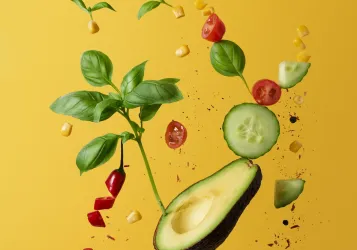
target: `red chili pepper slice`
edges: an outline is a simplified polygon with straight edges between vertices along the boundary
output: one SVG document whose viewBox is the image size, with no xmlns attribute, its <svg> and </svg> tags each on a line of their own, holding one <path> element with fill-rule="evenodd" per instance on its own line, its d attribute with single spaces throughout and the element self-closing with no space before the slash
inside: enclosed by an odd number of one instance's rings
<svg viewBox="0 0 357 250">
<path fill-rule="evenodd" d="M 94 210 L 96 210 L 111 209 L 113 207 L 115 200 L 115 198 L 113 197 L 98 197 L 100 198 L 96 198 L 94 206 Z"/>
<path fill-rule="evenodd" d="M 124 183 L 126 178 L 126 174 L 123 168 L 113 170 L 107 179 L 105 183 L 108 189 L 108 190 L 112 195 L 112 196 L 116 198 L 118 195 Z"/>
<path fill-rule="evenodd" d="M 99 211 L 95 211 L 87 214 L 88 220 L 92 226 L 97 227 L 106 227 L 105 223 L 102 217 L 100 212 Z"/>
</svg>

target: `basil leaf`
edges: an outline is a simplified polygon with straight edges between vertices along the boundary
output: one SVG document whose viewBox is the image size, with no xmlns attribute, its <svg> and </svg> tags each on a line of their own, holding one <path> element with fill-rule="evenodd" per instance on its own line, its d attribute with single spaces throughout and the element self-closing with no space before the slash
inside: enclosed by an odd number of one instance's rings
<svg viewBox="0 0 357 250">
<path fill-rule="evenodd" d="M 180 79 L 174 78 L 165 78 L 157 81 L 160 83 L 175 84 L 180 81 Z"/>
<path fill-rule="evenodd" d="M 130 123 L 133 128 L 134 131 L 142 133 L 146 130 L 145 129 L 140 127 L 136 122 L 132 121 Z"/>
<path fill-rule="evenodd" d="M 128 108 L 133 108 L 141 106 L 157 104 L 173 103 L 183 99 L 182 94 L 176 85 L 174 84 L 161 81 L 147 80 L 149 81 L 144 81 L 137 86 L 132 92 L 125 96 L 124 101 L 124 106 Z"/>
<path fill-rule="evenodd" d="M 91 9 L 91 11 L 95 11 L 103 8 L 107 8 L 111 10 L 116 11 L 111 5 L 106 2 L 102 2 L 95 4 Z"/>
<path fill-rule="evenodd" d="M 122 132 L 119 136 L 121 137 L 122 141 L 123 144 L 129 140 L 131 140 L 135 138 L 134 134 L 133 134 L 129 132 L 125 131 L 126 132 Z"/>
<path fill-rule="evenodd" d="M 120 94 L 111 92 L 109 94 L 110 99 L 111 98 L 117 100 L 122 101 L 122 98 Z"/>
<path fill-rule="evenodd" d="M 101 118 L 104 112 L 109 113 L 113 113 L 117 112 L 118 108 L 121 107 L 122 103 L 122 101 L 120 101 L 113 99 L 106 99 L 96 105 L 94 112 L 94 116 L 93 121 L 98 123 L 99 122 L 101 121 Z"/>
<path fill-rule="evenodd" d="M 70 0 L 73 2 L 83 10 L 88 13 L 89 13 L 89 12 L 85 4 L 82 0 Z"/>
<path fill-rule="evenodd" d="M 161 106 L 161 104 L 155 104 L 153 105 L 149 105 L 141 107 L 140 111 L 140 115 L 139 115 L 141 120 L 144 121 L 148 121 L 152 119 L 154 117 Z"/>
<path fill-rule="evenodd" d="M 129 93 L 138 85 L 143 81 L 145 68 L 147 61 L 144 61 L 144 62 L 138 65 L 133 68 L 124 76 L 121 86 L 121 91 L 124 96 Z"/>
<path fill-rule="evenodd" d="M 216 43 L 212 46 L 210 54 L 211 63 L 215 70 L 219 73 L 225 76 L 242 76 L 245 65 L 245 56 L 243 51 L 238 45 L 233 42 L 226 40 L 221 41 Z"/>
<path fill-rule="evenodd" d="M 145 14 L 158 7 L 161 3 L 157 1 L 151 1 L 144 3 L 141 7 L 138 13 L 138 20 L 140 20 Z"/>
<path fill-rule="evenodd" d="M 60 97 L 56 101 L 51 104 L 50 108 L 53 112 L 64 115 L 71 116 L 80 120 L 87 121 L 93 121 L 94 115 L 94 111 L 97 104 L 108 98 L 108 96 L 103 94 L 99 92 L 91 91 L 76 91 L 78 92 L 73 92 Z M 103 121 L 107 119 L 112 116 L 114 112 L 110 110 L 105 110 L 101 115 L 100 120 Z"/>
<path fill-rule="evenodd" d="M 111 85 L 111 79 L 113 70 L 113 66 L 111 61 L 108 56 L 103 53 L 99 51 L 94 50 L 90 50 L 83 53 L 81 57 L 81 67 L 82 73 L 87 82 L 93 86 L 98 87 L 107 85 Z"/>
</svg>

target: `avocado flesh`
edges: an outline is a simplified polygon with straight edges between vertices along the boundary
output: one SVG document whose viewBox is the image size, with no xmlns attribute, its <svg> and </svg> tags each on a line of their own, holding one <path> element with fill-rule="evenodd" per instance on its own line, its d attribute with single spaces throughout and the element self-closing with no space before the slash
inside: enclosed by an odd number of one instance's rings
<svg viewBox="0 0 357 250">
<path fill-rule="evenodd" d="M 166 210 L 168 215 L 160 218 L 154 237 L 154 246 L 156 250 L 206 250 L 215 249 L 224 242 L 235 226 L 240 216 L 260 188 L 262 177 L 261 171 L 259 165 L 254 165 L 248 160 L 243 158 L 232 162 L 221 169 L 212 175 L 194 184 L 179 194 L 169 205 Z"/>
<path fill-rule="evenodd" d="M 286 180 L 277 180 L 275 184 L 275 188 L 274 203 L 275 208 L 281 208 L 286 206 L 290 204 L 294 201 L 298 199 L 304 189 L 305 181 L 301 179 L 290 179 Z"/>
</svg>

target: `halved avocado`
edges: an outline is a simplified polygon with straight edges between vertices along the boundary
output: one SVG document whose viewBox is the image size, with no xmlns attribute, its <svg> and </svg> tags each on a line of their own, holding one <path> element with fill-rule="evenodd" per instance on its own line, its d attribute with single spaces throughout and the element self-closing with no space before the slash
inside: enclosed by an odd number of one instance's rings
<svg viewBox="0 0 357 250">
<path fill-rule="evenodd" d="M 254 164 L 248 159 L 242 158 L 232 162 L 210 176 L 194 184 L 179 194 L 169 205 L 166 210 L 168 215 L 161 217 L 157 226 L 154 236 L 154 246 L 156 250 L 214 250 L 224 242 L 235 226 L 239 218 L 259 189 L 261 184 L 262 176 L 261 170 L 259 166 Z"/>
</svg>

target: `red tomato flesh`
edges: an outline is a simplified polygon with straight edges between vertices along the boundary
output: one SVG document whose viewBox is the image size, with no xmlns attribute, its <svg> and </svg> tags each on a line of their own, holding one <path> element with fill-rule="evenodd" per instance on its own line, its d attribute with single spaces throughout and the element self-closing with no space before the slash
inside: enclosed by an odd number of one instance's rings
<svg viewBox="0 0 357 250">
<path fill-rule="evenodd" d="M 226 29 L 224 24 L 216 14 L 211 14 L 213 15 L 210 15 L 203 27 L 202 30 L 202 38 L 212 42 L 216 42 L 221 41 L 225 33 Z"/>
<path fill-rule="evenodd" d="M 281 96 L 281 90 L 280 86 L 273 81 L 267 79 L 264 79 L 257 81 L 253 87 L 253 96 L 257 103 L 261 105 L 268 106 L 272 105 L 278 102 Z"/>
<path fill-rule="evenodd" d="M 115 198 L 113 197 L 99 197 L 101 198 L 96 198 L 94 206 L 94 210 L 96 210 L 111 209 L 113 207 L 115 200 Z"/>
<path fill-rule="evenodd" d="M 174 149 L 178 148 L 185 143 L 187 136 L 187 131 L 185 127 L 180 123 L 176 121 L 173 121 L 169 123 L 169 124 L 166 131 L 165 138 L 167 144 L 170 148 Z"/>
</svg>

